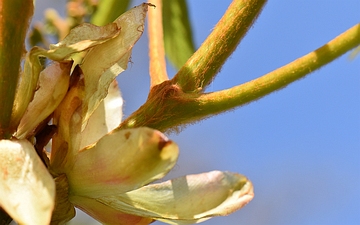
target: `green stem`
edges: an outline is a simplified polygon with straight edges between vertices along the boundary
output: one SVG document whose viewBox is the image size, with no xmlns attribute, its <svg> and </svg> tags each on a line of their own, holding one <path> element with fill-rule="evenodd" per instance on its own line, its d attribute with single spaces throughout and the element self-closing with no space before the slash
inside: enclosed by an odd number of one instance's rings
<svg viewBox="0 0 360 225">
<path fill-rule="evenodd" d="M 212 32 L 200 47 L 179 71 L 174 78 L 174 82 L 180 86 L 184 92 L 188 92 L 201 91 L 205 87 L 210 84 L 212 80 L 218 72 L 227 59 L 236 48 L 249 29 L 257 18 L 266 2 L 266 0 L 234 0 L 229 7 L 225 14 L 217 24 Z"/>
<path fill-rule="evenodd" d="M 94 15 L 93 15 L 91 19 L 91 23 L 96 24 L 94 25 L 102 26 L 114 21 L 118 16 L 125 12 L 129 5 L 130 1 L 131 0 L 100 0 L 99 3 L 98 8 Z"/>
<path fill-rule="evenodd" d="M 144 126 L 150 127 L 164 132 L 169 130 L 175 130 L 180 126 L 186 125 L 249 103 L 280 89 L 329 63 L 360 44 L 360 24 L 357 24 L 320 48 L 278 69 L 252 81 L 243 84 L 229 89 L 217 92 L 204 94 L 196 93 L 186 93 L 182 91 L 180 87 L 171 80 L 163 82 L 152 89 L 145 104 L 142 106 L 121 124 L 119 129 Z"/>
<path fill-rule="evenodd" d="M 0 2 L 0 79 L 0 101 L 1 105 L 0 116 L 0 138 L 10 138 L 11 135 L 15 127 L 11 127 L 10 123 L 14 99 L 20 68 L 20 61 L 25 51 L 25 46 L 24 46 L 27 28 L 33 13 L 33 0 L 4 0 Z"/>
<path fill-rule="evenodd" d="M 309 74 L 339 57 L 359 45 L 360 45 L 360 24 L 357 24 L 318 49 L 298 59 L 261 77 L 229 89 L 203 95 L 199 99 L 202 111 L 206 113 L 202 115 L 196 115 L 202 117 L 211 114 L 215 114 L 226 111 L 230 109 L 247 104 L 273 92 L 281 89 L 285 87 L 289 84 L 304 77 Z"/>
</svg>

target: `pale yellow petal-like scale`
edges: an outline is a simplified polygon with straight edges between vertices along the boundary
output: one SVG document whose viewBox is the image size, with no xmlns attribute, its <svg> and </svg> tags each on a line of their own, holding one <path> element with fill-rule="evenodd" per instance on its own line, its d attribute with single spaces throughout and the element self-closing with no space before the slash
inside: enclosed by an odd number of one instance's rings
<svg viewBox="0 0 360 225">
<path fill-rule="evenodd" d="M 239 174 L 227 172 L 215 171 L 206 173 L 193 175 L 189 175 L 161 183 L 148 185 L 133 191 L 115 196 L 108 196 L 100 197 L 98 201 L 121 211 L 140 216 L 149 217 L 171 224 L 189 224 L 198 223 L 216 216 L 222 216 L 227 215 L 245 206 L 253 197 L 253 187 L 250 181 L 245 177 Z"/>
<path fill-rule="evenodd" d="M 114 195 L 135 189 L 161 178 L 165 176 L 173 167 L 177 161 L 178 153 L 178 146 L 173 142 L 169 140 L 160 132 L 149 128 L 138 128 L 122 130 L 115 130 L 101 138 L 96 144 L 87 147 L 79 152 L 66 173 L 69 181 L 71 192 L 74 195 L 87 196 L 93 198 L 108 195 Z"/>
<path fill-rule="evenodd" d="M 44 70 L 40 74 L 39 80 L 38 89 L 35 93 L 33 100 L 29 104 L 27 109 L 21 120 L 16 132 L 15 136 L 20 139 L 27 138 L 27 135 L 31 134 L 36 127 L 53 112 L 60 103 L 64 97 L 67 92 L 69 87 L 70 71 L 72 63 L 70 61 L 66 62 L 61 62 L 63 63 L 55 62 L 50 65 Z"/>
<path fill-rule="evenodd" d="M 55 184 L 53 179 L 40 159 L 31 143 L 26 140 L 0 140 L 0 205 L 18 224 L 27 225 L 48 225 L 50 221 L 54 206 L 55 192 Z"/>
</svg>

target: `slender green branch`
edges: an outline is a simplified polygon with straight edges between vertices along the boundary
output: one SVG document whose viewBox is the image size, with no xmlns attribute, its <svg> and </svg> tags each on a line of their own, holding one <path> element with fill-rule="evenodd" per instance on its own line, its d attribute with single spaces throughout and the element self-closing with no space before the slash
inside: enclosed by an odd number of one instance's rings
<svg viewBox="0 0 360 225">
<path fill-rule="evenodd" d="M 0 77 L 0 101 L 1 105 L 0 116 L 0 138 L 9 138 L 12 132 L 15 128 L 11 126 L 10 122 L 14 99 L 20 68 L 20 61 L 25 51 L 25 45 L 24 47 L 26 32 L 33 13 L 33 0 L 4 0 L 0 2 Z"/>
<path fill-rule="evenodd" d="M 268 94 L 283 88 L 289 84 L 304 77 L 309 74 L 332 61 L 360 44 L 360 24 L 357 24 L 323 46 L 312 52 L 298 59 L 261 77 L 256 79 L 229 89 L 203 95 L 197 100 L 201 101 L 201 110 L 206 113 L 198 116 L 202 117 L 211 114 L 216 114 L 254 101 Z"/>
<path fill-rule="evenodd" d="M 217 92 L 204 94 L 196 93 L 184 93 L 179 85 L 174 84 L 172 80 L 166 81 L 152 88 L 146 103 L 142 106 L 121 124 L 120 129 L 132 127 L 136 127 L 145 126 L 157 129 L 161 131 L 175 130 L 180 126 L 192 123 L 211 116 L 218 114 L 254 101 L 270 93 L 280 89 L 329 63 L 360 44 L 360 24 L 358 24 L 348 30 L 320 48 L 278 69 L 252 81 L 246 83 L 229 89 Z"/>
<path fill-rule="evenodd" d="M 232 53 L 257 18 L 266 2 L 266 0 L 234 0 L 224 15 L 218 23 L 211 34 L 207 38 L 201 46 L 179 71 L 174 78 L 174 82 L 180 86 L 184 92 L 200 91 L 210 83 L 227 59 Z"/>
</svg>

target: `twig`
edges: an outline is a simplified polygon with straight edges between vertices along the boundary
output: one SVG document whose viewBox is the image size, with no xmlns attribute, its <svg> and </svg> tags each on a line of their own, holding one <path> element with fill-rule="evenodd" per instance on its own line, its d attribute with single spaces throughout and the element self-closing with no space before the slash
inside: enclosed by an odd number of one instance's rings
<svg viewBox="0 0 360 225">
<path fill-rule="evenodd" d="M 156 6 L 157 10 L 149 10 L 148 15 L 148 21 L 149 47 L 149 51 L 150 65 L 149 69 L 150 75 L 150 87 L 152 87 L 163 82 L 163 81 L 168 80 L 166 69 L 165 55 L 163 37 L 162 14 L 162 0 L 149 0 L 149 4 L 151 2 Z"/>
</svg>

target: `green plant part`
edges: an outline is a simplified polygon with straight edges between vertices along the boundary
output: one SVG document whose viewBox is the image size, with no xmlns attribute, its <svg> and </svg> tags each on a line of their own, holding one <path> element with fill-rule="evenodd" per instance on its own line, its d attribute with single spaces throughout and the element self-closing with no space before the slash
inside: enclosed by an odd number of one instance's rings
<svg viewBox="0 0 360 225">
<path fill-rule="evenodd" d="M 22 224 L 61 224 L 70 220 L 74 215 L 74 207 L 78 207 L 101 222 L 107 224 L 148 224 L 157 219 L 172 224 L 185 224 L 201 222 L 215 216 L 226 215 L 243 207 L 253 198 L 253 188 L 251 182 L 245 177 L 235 173 L 215 171 L 196 175 L 191 175 L 165 182 L 154 184 L 149 183 L 164 177 L 175 165 L 178 157 L 178 146 L 159 131 L 144 127 L 125 129 L 115 129 L 121 122 L 122 100 L 117 84 L 113 78 L 126 69 L 132 48 L 143 32 L 146 13 L 150 4 L 145 3 L 126 12 L 112 23 L 103 27 L 87 24 L 74 28 L 64 40 L 46 50 L 35 46 L 27 55 L 23 76 L 29 87 L 22 81 L 16 100 L 27 103 L 18 105 L 13 121 L 21 121 L 13 136 L 19 140 L 0 140 L 0 155 L 2 159 L 9 158 L 8 163 L 4 164 L 1 188 L 8 190 L 0 197 L 0 203 L 13 219 Z M 34 148 L 30 140 L 36 135 L 37 131 L 52 113 L 52 123 L 57 129 L 53 137 L 50 157 Z M 81 65 L 77 65 L 69 76 L 72 63 L 68 58 L 79 52 L 86 52 Z M 24 179 L 21 161 L 12 155 L 20 151 L 25 162 L 29 161 L 29 169 L 25 168 L 30 179 Z M 41 72 L 41 65 L 39 59 L 44 56 L 55 62 Z M 11 187 L 20 187 L 19 183 L 30 197 L 18 199 L 14 197 L 20 189 Z M 98 57 L 108 52 L 112 54 L 99 62 Z M 21 98 L 26 94 L 32 94 L 33 98 Z M 40 182 L 45 185 L 41 188 L 37 188 Z M 6 171 L 10 171 L 12 176 L 8 176 Z M 173 198 L 175 193 L 181 198 Z M 170 205 L 171 209 L 163 210 Z M 38 83 L 38 89 L 33 83 Z M 38 195 L 44 197 L 35 199 Z"/>
<path fill-rule="evenodd" d="M 127 11 L 116 19 L 113 5 L 120 1 L 103 0 L 91 21 L 101 26 L 85 23 L 73 28 L 66 22 L 60 36 L 62 40 L 46 49 L 34 46 L 28 53 L 24 53 L 24 40 L 27 26 L 33 10 L 33 1 L 4 0 L 0 5 L 0 15 L 4 18 L 0 23 L 0 98 L 1 102 L 0 121 L 0 206 L 8 215 L 0 213 L 0 220 L 9 223 L 9 216 L 20 224 L 63 224 L 73 218 L 77 207 L 104 224 L 151 224 L 155 219 L 170 224 L 186 224 L 199 223 L 215 216 L 224 216 L 244 207 L 254 196 L 252 183 L 244 176 L 236 173 L 216 171 L 186 176 L 155 184 L 151 182 L 162 179 L 176 164 L 179 154 L 179 147 L 160 132 L 167 132 L 243 105 L 276 91 L 318 69 L 348 51 L 360 45 L 360 24 L 355 25 L 322 47 L 272 72 L 254 80 L 225 90 L 209 93 L 204 92 L 227 59 L 236 48 L 261 12 L 266 0 L 234 0 L 213 31 L 198 50 L 191 56 L 193 47 L 190 39 L 169 36 L 169 30 L 173 29 L 172 21 L 192 36 L 186 19 L 186 6 L 183 0 L 173 5 L 157 0 L 152 3 L 144 3 Z M 147 102 L 122 122 L 123 100 L 115 78 L 127 68 L 133 47 L 142 35 L 149 7 L 150 90 Z M 167 77 L 164 45 L 168 56 L 180 69 L 172 80 Z M 182 45 L 188 46 L 185 54 L 175 59 L 173 53 Z M 50 155 L 43 148 L 51 138 Z M 75 14 L 71 16 L 82 22 L 84 13 Z M 53 61 L 44 69 L 44 58 Z M 169 42 L 175 42 L 175 50 L 168 49 Z M 162 14 L 173 17 L 164 22 Z M 17 19 L 18 10 L 25 13 Z M 52 22 L 61 21 L 60 17 L 56 17 Z M 124 1 L 122 6 L 126 7 L 129 1 Z"/>
</svg>

